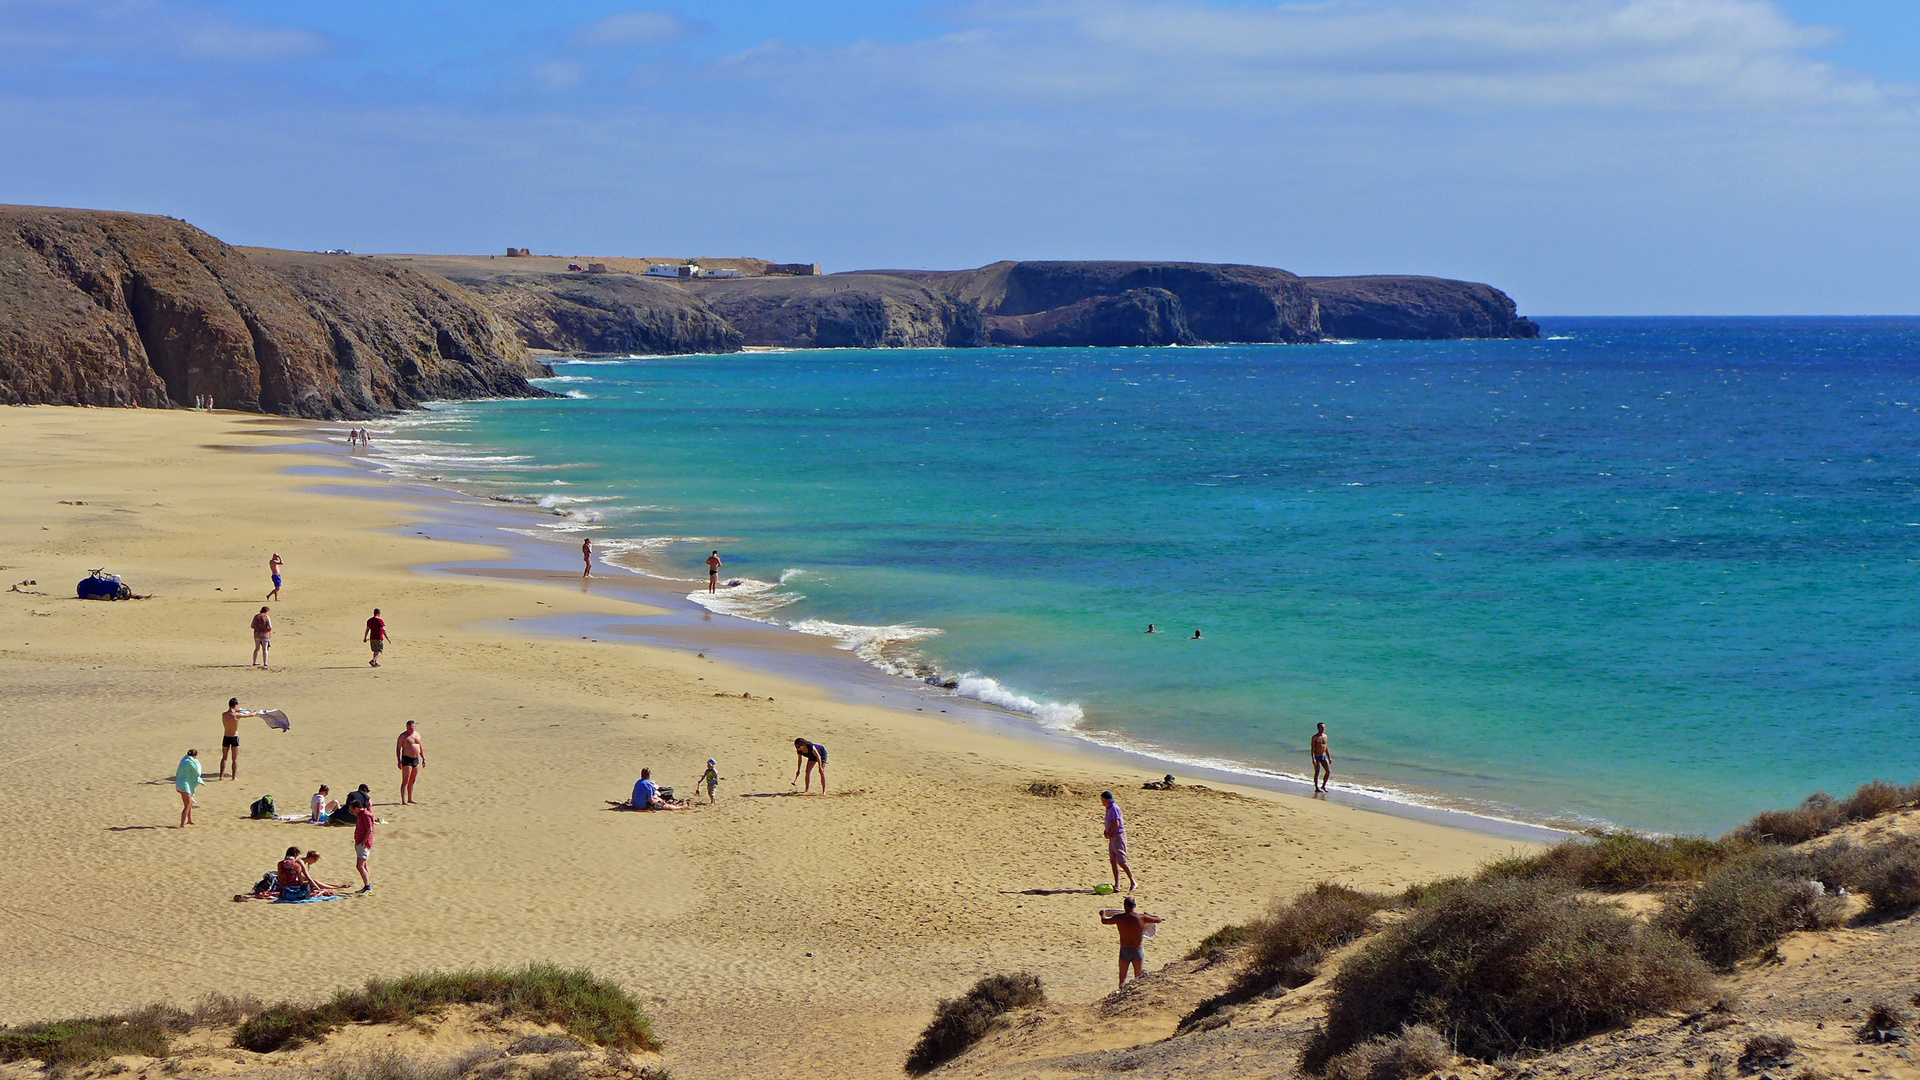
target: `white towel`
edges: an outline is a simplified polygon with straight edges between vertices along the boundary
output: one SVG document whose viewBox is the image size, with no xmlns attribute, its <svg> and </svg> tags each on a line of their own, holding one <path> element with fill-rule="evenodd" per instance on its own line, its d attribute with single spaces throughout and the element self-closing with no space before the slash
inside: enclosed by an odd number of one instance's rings
<svg viewBox="0 0 1920 1080">
<path fill-rule="evenodd" d="M 285 732 L 290 731 L 290 720 L 285 712 L 277 709 L 266 709 L 258 713 L 264 720 L 268 727 Z"/>
</svg>

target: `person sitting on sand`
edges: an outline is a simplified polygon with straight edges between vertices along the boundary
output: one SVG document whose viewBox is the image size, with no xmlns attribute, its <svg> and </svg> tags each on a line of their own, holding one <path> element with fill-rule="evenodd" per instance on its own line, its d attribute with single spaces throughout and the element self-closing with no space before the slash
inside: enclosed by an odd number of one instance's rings
<svg viewBox="0 0 1920 1080">
<path fill-rule="evenodd" d="M 296 901 L 310 898 L 317 888 L 307 871 L 306 865 L 301 859 L 301 848 L 296 845 L 286 849 L 285 857 L 280 861 L 276 869 L 279 899 L 283 901 Z"/>
<path fill-rule="evenodd" d="M 310 823 L 319 824 L 324 824 L 330 815 L 339 808 L 339 803 L 330 797 L 330 790 L 327 784 L 321 784 L 311 800 Z"/>
<path fill-rule="evenodd" d="M 269 607 L 263 606 L 253 619 L 251 625 L 254 642 L 254 658 L 249 666 L 257 665 L 262 668 L 266 668 L 273 627 L 269 615 Z"/>
<path fill-rule="evenodd" d="M 1144 939 L 1147 927 L 1164 921 L 1161 917 L 1137 912 L 1134 897 L 1125 897 L 1123 911 L 1110 913 L 1104 910 L 1101 915 L 1102 924 L 1116 926 L 1120 940 L 1119 963 L 1119 987 L 1124 988 L 1130 965 L 1136 978 L 1144 976 Z"/>
<path fill-rule="evenodd" d="M 322 882 L 311 876 L 312 870 L 322 857 L 317 851 L 307 850 L 301 860 L 313 887 L 318 890 L 327 891 L 343 888 L 344 886 Z"/>
<path fill-rule="evenodd" d="M 626 808 L 638 811 L 680 810 L 686 807 L 667 801 L 661 797 L 658 786 L 651 779 L 650 768 L 643 768 L 640 779 L 636 783 Z"/>
<path fill-rule="evenodd" d="M 1166 774 L 1162 780 L 1143 783 L 1142 788 L 1148 790 L 1172 790 L 1176 785 L 1175 780 L 1172 774 Z"/>
<path fill-rule="evenodd" d="M 822 785 L 822 793 L 826 794 L 827 788 L 826 768 L 827 762 L 827 749 L 822 745 L 803 738 L 795 738 L 794 745 L 797 756 L 796 774 L 790 786 L 799 782 L 801 777 L 801 766 L 805 767 L 807 784 L 803 791 L 810 791 L 814 768 L 817 764 Z"/>
</svg>

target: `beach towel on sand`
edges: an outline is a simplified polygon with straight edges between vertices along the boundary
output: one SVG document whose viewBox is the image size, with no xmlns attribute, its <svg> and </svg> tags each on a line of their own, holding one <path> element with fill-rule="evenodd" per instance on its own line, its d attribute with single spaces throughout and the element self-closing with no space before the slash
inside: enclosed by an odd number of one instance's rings
<svg viewBox="0 0 1920 1080">
<path fill-rule="evenodd" d="M 275 729 L 285 732 L 290 731 L 290 720 L 284 711 L 276 709 L 261 710 L 258 715 L 262 717 L 269 728 Z"/>
<path fill-rule="evenodd" d="M 295 904 L 319 902 L 343 899 L 344 897 L 332 894 L 308 896 L 297 900 L 275 898 L 274 903 Z"/>
</svg>

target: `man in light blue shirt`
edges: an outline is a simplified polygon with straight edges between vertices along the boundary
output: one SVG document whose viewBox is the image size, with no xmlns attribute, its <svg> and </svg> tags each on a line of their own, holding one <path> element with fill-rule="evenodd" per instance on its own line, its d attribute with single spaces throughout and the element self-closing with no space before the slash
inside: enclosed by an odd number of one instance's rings
<svg viewBox="0 0 1920 1080">
<path fill-rule="evenodd" d="M 630 804 L 634 810 L 646 810 L 654 808 L 654 804 L 658 799 L 658 787 L 650 778 L 650 769 L 643 768 L 640 778 L 633 788 Z"/>
</svg>

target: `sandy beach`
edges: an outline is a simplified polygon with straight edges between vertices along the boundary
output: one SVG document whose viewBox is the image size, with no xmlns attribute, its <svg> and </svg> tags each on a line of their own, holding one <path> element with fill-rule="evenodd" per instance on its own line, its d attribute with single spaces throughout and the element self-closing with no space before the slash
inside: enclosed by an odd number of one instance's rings
<svg viewBox="0 0 1920 1080">
<path fill-rule="evenodd" d="M 1207 933 L 1319 879 L 1378 889 L 1463 872 L 1518 845 L 1507 839 L 1283 795 L 1233 789 L 1140 791 L 1153 774 L 922 713 L 846 704 L 822 689 L 644 644 L 515 636 L 499 629 L 508 618 L 635 614 L 623 600 L 505 576 L 423 574 L 416 567 L 496 556 L 491 549 L 418 535 L 406 503 L 311 491 L 317 480 L 287 470 L 328 462 L 326 453 L 282 452 L 310 434 L 310 425 L 243 414 L 41 408 L 0 409 L 0 582 L 38 581 L 0 595 L 0 759 L 12 779 L 0 792 L 0 906 L 10 946 L 0 958 L 0 1022 L 13 1023 L 233 992 L 305 999 L 376 974 L 545 960 L 614 977 L 646 1000 L 676 1076 L 893 1076 L 934 1003 L 993 971 L 1035 971 L 1058 1002 L 1089 1002 L 1112 990 L 1115 942 L 1088 887 L 1107 878 L 1098 792 L 1111 787 L 1126 810 L 1142 905 L 1166 918 L 1147 967 L 1177 958 Z M 282 813 L 301 813 L 320 782 L 339 796 L 366 782 L 381 818 L 369 896 L 302 907 L 234 902 L 292 843 L 319 850 L 323 880 L 354 880 L 351 831 L 246 819 L 249 803 L 271 793 Z M 227 698 L 290 715 L 289 733 L 242 720 L 240 778 L 203 787 L 195 826 L 179 830 L 172 771 L 189 746 L 214 776 Z M 675 814 L 611 814 L 645 765 L 684 796 L 710 756 L 719 759 L 719 803 Z M 393 743 L 407 719 L 418 720 L 427 755 L 414 806 L 400 806 Z M 830 747 L 832 795 L 792 796 L 795 736 Z M 75 600 L 74 583 L 102 565 L 151 598 L 116 604 Z M 249 619 L 267 602 L 276 628 L 270 669 L 249 667 Z M 369 669 L 361 628 L 379 606 L 395 637 L 381 668 Z M 270 553 L 287 560 L 280 600 L 266 602 Z M 1036 779 L 1072 789 L 1056 798 L 1028 793 Z M 324 481 L 378 488 L 373 477 Z"/>
</svg>

